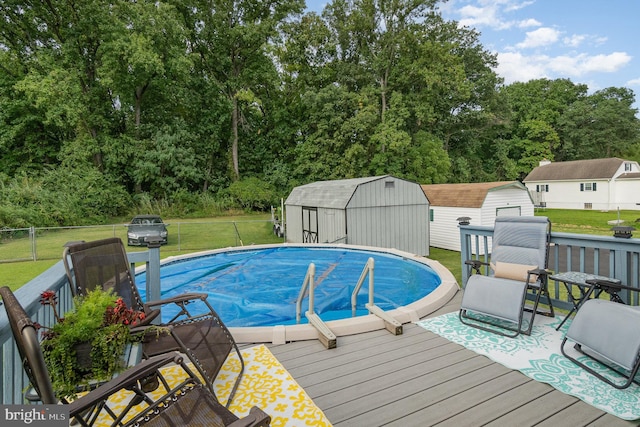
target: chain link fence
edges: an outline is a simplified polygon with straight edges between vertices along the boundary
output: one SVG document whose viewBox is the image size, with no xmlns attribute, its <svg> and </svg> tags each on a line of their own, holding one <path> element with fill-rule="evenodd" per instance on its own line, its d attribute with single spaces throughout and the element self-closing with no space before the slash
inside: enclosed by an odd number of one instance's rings
<svg viewBox="0 0 640 427">
<path fill-rule="evenodd" d="M 168 223 L 169 243 L 161 248 L 162 257 L 233 246 L 244 246 L 256 244 L 283 243 L 286 238 L 275 231 L 274 220 L 248 220 L 246 221 L 230 221 L 172 222 Z M 127 243 L 127 224 L 112 224 L 110 225 L 63 227 L 37 227 L 10 229 L 8 228 L 0 229 L 0 262 L 57 259 L 61 258 L 65 243 L 73 241 L 88 241 L 117 236 Z M 129 247 L 128 251 L 146 250 L 146 247 Z"/>
</svg>

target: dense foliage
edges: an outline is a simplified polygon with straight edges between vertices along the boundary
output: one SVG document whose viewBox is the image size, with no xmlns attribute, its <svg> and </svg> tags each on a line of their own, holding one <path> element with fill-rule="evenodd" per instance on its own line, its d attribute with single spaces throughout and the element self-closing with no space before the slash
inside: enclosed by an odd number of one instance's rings
<svg viewBox="0 0 640 427">
<path fill-rule="evenodd" d="M 481 45 L 477 31 L 443 19 L 434 0 L 332 0 L 321 14 L 304 13 L 304 0 L 170 0 L 158 1 L 52 0 L 45 2 L 5 0 L 0 7 L 0 136 L 0 226 L 80 224 L 170 205 L 182 215 L 216 206 L 262 209 L 284 197 L 293 186 L 310 181 L 388 174 L 423 183 L 459 182 L 516 179 L 525 175 L 543 158 L 559 161 L 612 156 L 640 159 L 639 127 L 633 92 L 625 88 L 608 88 L 589 94 L 586 86 L 566 80 L 541 80 L 505 85 L 495 73 L 496 57 Z"/>
</svg>

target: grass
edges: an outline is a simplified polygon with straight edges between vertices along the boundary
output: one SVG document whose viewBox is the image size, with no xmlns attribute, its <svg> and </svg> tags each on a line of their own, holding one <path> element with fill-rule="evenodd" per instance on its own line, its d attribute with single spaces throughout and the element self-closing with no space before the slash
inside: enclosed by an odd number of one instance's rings
<svg viewBox="0 0 640 427">
<path fill-rule="evenodd" d="M 579 210 L 547 209 L 537 211 L 536 216 L 548 216 L 552 223 L 552 231 L 582 234 L 608 235 L 612 235 L 611 229 L 613 226 L 607 223 L 609 221 L 621 219 L 623 221 L 622 225 L 635 227 L 636 220 L 640 219 L 640 211 L 630 210 L 613 211 Z"/>
<path fill-rule="evenodd" d="M 282 239 L 277 238 L 272 232 L 269 214 L 253 214 L 194 219 L 164 219 L 169 225 L 169 243 L 160 250 L 163 257 L 225 247 L 265 243 L 281 243 Z M 126 239 L 126 228 L 122 224 L 102 227 L 74 228 L 48 232 L 40 231 L 37 237 L 37 256 L 40 261 L 31 261 L 0 263 L 0 285 L 7 285 L 14 290 L 31 280 L 60 260 L 64 243 L 75 240 L 93 240 L 107 237 L 116 236 Z M 611 226 L 606 221 L 621 219 L 625 221 L 624 225 L 635 225 L 636 219 L 640 218 L 640 211 L 602 211 L 547 209 L 538 211 L 536 215 L 549 217 L 552 223 L 553 231 L 583 234 L 612 235 Z M 451 271 L 459 283 L 461 283 L 461 261 L 459 252 L 435 248 L 430 248 L 430 258 L 438 261 Z M 31 252 L 29 238 L 17 238 L 3 241 L 0 247 L 0 260 L 18 253 L 24 253 L 26 258 Z M 130 247 L 126 250 L 133 251 L 146 249 Z"/>
<path fill-rule="evenodd" d="M 169 225 L 169 243 L 161 248 L 161 258 L 225 247 L 272 243 L 282 243 L 282 239 L 273 234 L 269 214 L 253 214 L 182 220 L 174 219 L 164 219 Z M 4 262 L 0 264 L 0 286 L 6 285 L 15 290 L 39 275 L 61 259 L 64 244 L 70 241 L 84 240 L 88 241 L 111 237 L 119 237 L 126 242 L 126 228 L 123 224 L 109 226 L 85 227 L 50 230 L 39 230 L 36 237 L 37 261 Z M 0 245 L 0 259 L 29 258 L 32 250 L 30 239 L 26 236 L 19 236 L 3 240 Z M 146 247 L 127 247 L 127 251 L 145 251 Z"/>
</svg>

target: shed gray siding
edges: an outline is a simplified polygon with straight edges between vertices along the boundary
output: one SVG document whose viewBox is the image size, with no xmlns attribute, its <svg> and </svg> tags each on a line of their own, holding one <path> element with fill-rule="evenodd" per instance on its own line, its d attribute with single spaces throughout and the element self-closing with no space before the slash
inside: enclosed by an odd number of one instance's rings
<svg viewBox="0 0 640 427">
<path fill-rule="evenodd" d="M 405 206 L 384 206 L 347 210 L 347 216 L 349 243 L 354 244 L 390 248 L 394 248 L 415 254 L 428 256 L 429 252 L 428 237 L 429 233 L 428 222 L 429 209 L 428 205 L 409 205 Z"/>
<path fill-rule="evenodd" d="M 394 248 L 422 255 L 429 255 L 429 207 L 428 200 L 418 184 L 390 176 L 375 177 L 319 182 L 296 187 L 286 200 L 287 241 L 295 243 L 303 242 L 303 210 L 307 208 L 316 208 L 318 213 L 318 243 L 328 243 L 337 242 L 351 244 Z"/>
<path fill-rule="evenodd" d="M 286 205 L 285 214 L 285 218 L 286 224 L 285 228 L 286 236 L 286 240 L 289 242 L 302 243 L 302 206 L 298 205 Z"/>
</svg>

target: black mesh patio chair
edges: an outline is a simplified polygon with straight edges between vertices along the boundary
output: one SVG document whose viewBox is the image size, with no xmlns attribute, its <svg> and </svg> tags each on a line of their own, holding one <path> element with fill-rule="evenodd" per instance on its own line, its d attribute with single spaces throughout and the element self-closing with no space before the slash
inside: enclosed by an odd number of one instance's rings
<svg viewBox="0 0 640 427">
<path fill-rule="evenodd" d="M 150 325 L 151 331 L 143 345 L 143 353 L 148 357 L 172 351 L 179 351 L 185 354 L 193 363 L 213 393 L 213 383 L 224 363 L 231 352 L 235 350 L 240 362 L 240 370 L 226 403 L 227 407 L 231 402 L 244 372 L 244 362 L 240 352 L 232 336 L 218 315 L 208 302 L 206 293 L 188 293 L 156 301 L 143 301 L 133 278 L 123 242 L 117 237 L 87 242 L 77 242 L 66 245 L 63 254 L 63 260 L 72 292 L 76 295 L 83 295 L 97 287 L 101 287 L 105 290 L 112 289 L 120 296 L 128 307 L 145 312 L 147 323 L 159 316 L 161 306 L 177 306 L 176 314 L 168 321 L 158 323 L 159 326 L 171 326 L 169 335 L 156 333 Z"/>
<path fill-rule="evenodd" d="M 82 426 L 104 425 L 117 426 L 234 426 L 266 427 L 270 425 L 270 417 L 257 407 L 251 408 L 249 415 L 240 419 L 219 402 L 207 386 L 201 382 L 180 353 L 170 352 L 147 359 L 141 363 L 121 373 L 113 379 L 94 388 L 70 403 L 66 401 L 59 402 L 56 398 L 40 345 L 36 327 L 10 289 L 6 286 L 0 288 L 0 292 L 22 363 L 31 385 L 39 396 L 39 400 L 45 404 L 68 404 L 70 418 Z M 158 379 L 158 386 L 152 394 L 145 391 L 145 380 L 152 376 Z M 119 392 L 119 398 L 128 397 L 125 404 L 116 407 L 109 403 L 109 398 Z"/>
<path fill-rule="evenodd" d="M 640 306 L 629 306 L 616 302 L 597 299 L 590 299 L 580 306 L 561 344 L 561 351 L 563 355 L 580 367 L 604 382 L 618 389 L 624 389 L 628 387 L 634 382 L 638 383 L 635 378 L 640 368 L 640 330 L 638 326 L 640 322 Z M 582 360 L 568 352 L 566 346 L 574 342 L 574 348 L 590 359 Z M 596 370 L 596 365 L 606 368 Z"/>
<path fill-rule="evenodd" d="M 548 273 L 547 269 L 551 224 L 547 217 L 519 217 L 496 217 L 489 264 L 478 260 L 470 260 L 466 262 L 476 273 L 470 276 L 464 289 L 459 317 L 464 324 L 509 337 L 514 337 L 521 333 L 530 335 L 536 313 L 554 317 L 554 312 L 548 289 Z M 543 311 L 538 309 L 542 296 L 547 297 L 545 302 L 550 309 Z M 525 312 L 530 312 L 528 326 L 523 329 Z M 489 275 L 478 274 L 483 266 L 489 269 Z M 527 304 L 527 298 L 532 300 L 533 304 Z"/>
</svg>

